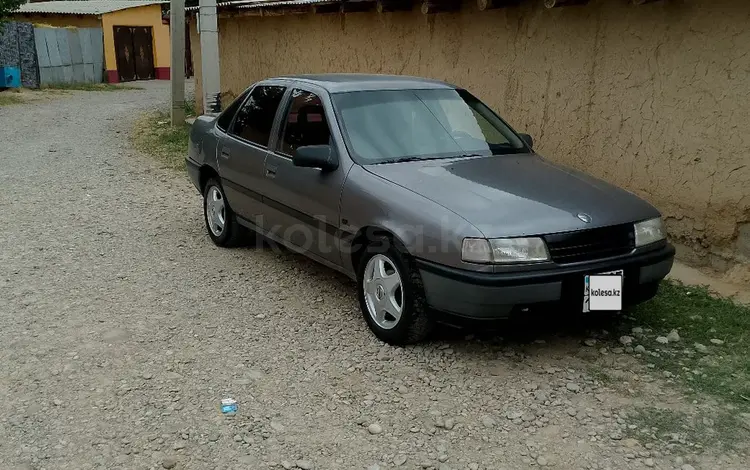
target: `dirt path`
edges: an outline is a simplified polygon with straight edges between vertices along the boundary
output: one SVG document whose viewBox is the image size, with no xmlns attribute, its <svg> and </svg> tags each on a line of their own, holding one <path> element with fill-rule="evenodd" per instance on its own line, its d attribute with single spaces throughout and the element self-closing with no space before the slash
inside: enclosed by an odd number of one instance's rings
<svg viewBox="0 0 750 470">
<path fill-rule="evenodd" d="M 699 270 L 678 262 L 676 262 L 669 277 L 679 281 L 687 285 L 693 285 L 706 286 L 712 291 L 724 297 L 732 298 L 739 303 L 750 305 L 750 289 L 748 286 L 731 283 L 717 277 L 706 274 Z"/>
<path fill-rule="evenodd" d="M 352 285 L 344 278 L 299 256 L 260 249 L 222 250 L 213 246 L 205 234 L 198 195 L 184 176 L 161 171 L 131 149 L 126 137 L 132 119 L 145 108 L 167 100 L 168 83 L 149 83 L 144 91 L 76 93 L 53 100 L 0 109 L 0 376 L 0 467 L 47 469 L 124 468 L 260 469 L 267 468 L 366 469 L 380 468 L 511 469 L 544 466 L 563 469 L 700 468 L 742 468 L 743 455 L 698 447 L 683 436 L 671 447 L 638 438 L 639 424 L 631 418 L 639 406 L 657 404 L 690 411 L 692 403 L 651 375 L 646 365 L 629 354 L 633 345 L 618 351 L 582 345 L 583 333 L 559 335 L 541 332 L 527 343 L 522 336 L 473 338 L 449 332 L 424 345 L 403 349 L 382 346 L 366 329 L 358 311 Z M 240 402 L 237 417 L 221 416 L 218 402 L 228 396 Z"/>
</svg>

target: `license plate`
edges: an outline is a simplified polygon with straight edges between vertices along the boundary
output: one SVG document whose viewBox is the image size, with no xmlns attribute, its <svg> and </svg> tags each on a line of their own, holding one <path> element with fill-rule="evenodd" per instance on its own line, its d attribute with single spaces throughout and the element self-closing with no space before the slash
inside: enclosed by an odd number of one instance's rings
<svg viewBox="0 0 750 470">
<path fill-rule="evenodd" d="M 624 273 L 623 269 L 614 271 L 599 273 L 585 276 L 584 296 L 583 305 L 583 312 L 598 311 L 618 311 L 622 310 L 622 290 Z"/>
</svg>

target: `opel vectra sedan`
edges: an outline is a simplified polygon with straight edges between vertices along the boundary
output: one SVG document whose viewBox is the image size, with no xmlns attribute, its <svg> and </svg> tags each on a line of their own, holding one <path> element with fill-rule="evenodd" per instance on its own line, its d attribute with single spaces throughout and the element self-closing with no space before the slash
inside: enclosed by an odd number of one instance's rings
<svg viewBox="0 0 750 470">
<path fill-rule="evenodd" d="M 532 151 L 532 137 L 515 132 L 506 122 L 467 90 L 440 81 L 400 76 L 334 74 L 290 76 L 264 80 L 248 88 L 219 116 L 200 116 L 192 126 L 187 164 L 189 175 L 204 198 L 204 216 L 209 237 L 220 247 L 238 244 L 246 228 L 354 278 L 365 321 L 378 338 L 394 345 L 424 340 L 437 319 L 495 320 L 526 312 L 538 305 L 561 301 L 582 311 L 615 310 L 650 299 L 673 265 L 674 249 L 667 241 L 659 211 L 631 193 L 577 171 L 551 163 Z"/>
</svg>

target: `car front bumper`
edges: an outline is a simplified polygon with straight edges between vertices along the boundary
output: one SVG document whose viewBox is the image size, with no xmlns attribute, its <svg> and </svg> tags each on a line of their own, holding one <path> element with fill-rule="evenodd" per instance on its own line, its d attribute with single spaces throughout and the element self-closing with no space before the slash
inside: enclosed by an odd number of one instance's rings
<svg viewBox="0 0 750 470">
<path fill-rule="evenodd" d="M 660 247 L 615 258 L 567 265 L 504 273 L 480 273 L 448 267 L 423 260 L 417 260 L 423 283 L 428 304 L 437 311 L 464 318 L 482 320 L 491 320 L 508 318 L 514 313 L 527 307 L 554 302 L 568 302 L 582 308 L 585 276 L 593 274 L 618 270 L 624 270 L 623 305 L 633 305 L 649 299 L 655 294 L 657 285 L 670 271 L 673 265 L 675 250 L 670 244 L 665 243 Z"/>
</svg>

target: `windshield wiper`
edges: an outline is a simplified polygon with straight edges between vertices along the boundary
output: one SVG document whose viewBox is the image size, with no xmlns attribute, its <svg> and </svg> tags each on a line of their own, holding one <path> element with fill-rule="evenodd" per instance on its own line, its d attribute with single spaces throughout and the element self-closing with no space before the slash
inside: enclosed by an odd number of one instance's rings
<svg viewBox="0 0 750 470">
<path fill-rule="evenodd" d="M 484 156 L 484 155 L 476 153 L 469 153 L 465 154 L 461 154 L 449 157 L 446 158 L 462 158 L 475 157 L 479 157 Z"/>
<path fill-rule="evenodd" d="M 465 154 L 462 154 L 446 156 L 441 156 L 423 157 L 415 156 L 394 158 L 382 160 L 372 164 L 380 164 L 399 163 L 406 162 L 423 161 L 445 159 L 462 158 L 482 156 L 481 154 L 469 153 Z"/>
<path fill-rule="evenodd" d="M 374 164 L 386 164 L 393 163 L 410 162 L 423 160 L 423 158 L 418 157 L 401 157 L 399 158 L 392 158 L 383 160 L 373 163 Z"/>
</svg>

